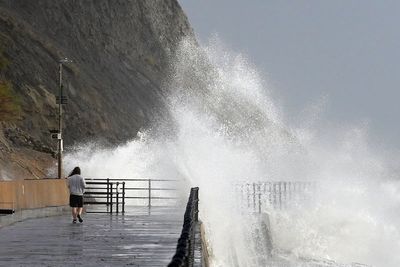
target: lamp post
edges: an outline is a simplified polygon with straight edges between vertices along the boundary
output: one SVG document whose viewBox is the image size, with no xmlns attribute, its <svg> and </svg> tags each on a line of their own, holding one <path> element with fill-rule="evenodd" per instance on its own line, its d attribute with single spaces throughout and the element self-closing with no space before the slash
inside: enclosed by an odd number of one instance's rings
<svg viewBox="0 0 400 267">
<path fill-rule="evenodd" d="M 59 60 L 59 96 L 57 100 L 58 102 L 58 132 L 57 136 L 58 142 L 58 178 L 61 179 L 62 177 L 62 156 L 63 148 L 62 123 L 62 105 L 67 103 L 66 102 L 67 98 L 63 96 L 63 92 L 62 75 L 63 64 L 71 62 L 73 62 L 67 58 L 65 58 Z"/>
</svg>

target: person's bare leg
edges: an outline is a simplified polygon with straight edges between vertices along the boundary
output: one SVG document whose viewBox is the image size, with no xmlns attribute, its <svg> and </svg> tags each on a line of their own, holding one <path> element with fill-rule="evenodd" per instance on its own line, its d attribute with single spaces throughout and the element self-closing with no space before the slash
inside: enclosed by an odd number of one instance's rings
<svg viewBox="0 0 400 267">
<path fill-rule="evenodd" d="M 77 218 L 77 209 L 78 208 L 74 207 L 72 209 L 72 214 L 73 220 L 76 220 Z"/>
<path fill-rule="evenodd" d="M 80 223 L 84 222 L 83 221 L 83 218 L 82 220 L 81 216 L 83 209 L 84 208 L 80 207 L 77 209 L 77 218 L 78 218 Z"/>
</svg>

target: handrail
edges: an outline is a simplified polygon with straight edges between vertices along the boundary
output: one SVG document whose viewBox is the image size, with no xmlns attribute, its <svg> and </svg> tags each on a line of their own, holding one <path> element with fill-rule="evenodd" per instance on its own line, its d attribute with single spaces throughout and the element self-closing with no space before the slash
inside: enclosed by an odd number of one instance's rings
<svg viewBox="0 0 400 267">
<path fill-rule="evenodd" d="M 166 182 L 170 183 L 173 182 L 180 182 L 180 180 L 172 179 L 156 179 L 148 178 L 150 179 L 138 178 L 125 179 L 111 178 L 85 178 L 87 184 L 90 185 L 94 183 L 101 185 L 116 183 L 127 182 L 124 186 L 124 190 L 134 192 L 134 193 L 126 195 L 122 193 L 124 197 L 123 198 L 124 204 L 126 199 L 147 200 L 147 205 L 150 209 L 153 205 L 153 200 L 174 200 L 179 198 L 174 196 L 164 195 L 161 196 L 156 194 L 155 196 L 154 192 L 170 191 L 170 192 L 178 190 L 171 185 L 164 187 L 159 183 Z M 135 182 L 141 183 L 140 185 L 136 184 L 131 184 Z M 108 193 L 110 188 L 108 188 L 107 191 Z M 113 194 L 106 194 L 109 195 L 111 196 Z M 129 187 L 129 182 L 131 183 Z"/>
<path fill-rule="evenodd" d="M 189 198 L 184 216 L 184 222 L 180 238 L 178 240 L 176 252 L 168 266 L 169 267 L 193 267 L 194 261 L 195 238 L 195 234 L 196 228 L 198 224 L 198 206 L 199 198 L 198 194 L 199 188 L 195 187 L 196 188 L 191 188 L 191 190 Z"/>
<path fill-rule="evenodd" d="M 181 180 L 173 179 L 162 179 L 144 178 L 95 178 L 87 177 L 89 178 L 85 178 L 85 180 L 92 180 L 107 181 L 105 180 L 114 181 L 149 181 L 147 180 L 155 181 L 159 181 L 163 182 L 164 181 L 169 182 L 173 181 L 178 182 Z"/>
<path fill-rule="evenodd" d="M 125 182 L 110 182 L 108 178 L 105 182 L 100 182 L 92 179 L 85 182 L 88 185 L 99 185 L 104 187 L 87 187 L 87 189 L 92 190 L 101 190 L 99 191 L 86 191 L 84 195 L 86 198 L 85 203 L 88 204 L 102 205 L 106 205 L 107 209 L 107 213 L 113 213 L 113 208 L 115 204 L 116 209 L 116 213 L 119 213 L 119 207 L 121 203 L 122 207 L 122 213 L 126 212 L 125 211 Z M 88 198 L 93 199 L 106 199 L 106 202 L 97 200 L 87 201 Z M 120 195 L 121 193 L 122 202 L 120 203 Z M 115 186 L 115 192 L 113 191 Z M 120 189 L 122 191 L 120 194 Z M 114 201 L 115 198 L 115 203 Z"/>
<path fill-rule="evenodd" d="M 153 181 L 176 181 L 178 182 L 183 180 L 175 179 L 164 179 L 146 178 L 141 177 L 139 178 L 99 178 L 89 177 L 85 177 L 85 180 L 108 180 L 112 181 L 116 180 L 135 181 L 148 181 L 149 179 Z M 22 180 L 43 180 L 60 179 L 57 177 L 43 177 L 41 178 L 26 178 Z"/>
</svg>

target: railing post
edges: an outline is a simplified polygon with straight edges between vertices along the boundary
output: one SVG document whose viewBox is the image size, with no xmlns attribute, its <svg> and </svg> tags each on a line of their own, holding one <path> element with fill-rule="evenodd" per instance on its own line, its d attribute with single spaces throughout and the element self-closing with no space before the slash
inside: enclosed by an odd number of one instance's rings
<svg viewBox="0 0 400 267">
<path fill-rule="evenodd" d="M 110 213 L 113 213 L 113 183 L 110 183 L 110 200 L 111 198 L 110 205 Z"/>
<path fill-rule="evenodd" d="M 269 205 L 271 206 L 273 205 L 272 194 L 272 183 L 270 182 L 268 182 L 268 197 Z"/>
<path fill-rule="evenodd" d="M 125 213 L 125 182 L 123 182 L 122 185 L 122 213 Z"/>
<path fill-rule="evenodd" d="M 119 211 L 119 182 L 117 182 L 116 185 L 116 212 L 118 215 Z"/>
<path fill-rule="evenodd" d="M 288 200 L 287 193 L 287 183 L 285 182 L 283 182 L 283 199 L 284 203 L 282 204 L 284 204 L 284 208 L 287 208 L 287 200 L 288 202 L 287 198 Z"/>
<path fill-rule="evenodd" d="M 258 213 L 261 213 L 261 186 L 259 182 L 258 185 Z"/>
<path fill-rule="evenodd" d="M 247 198 L 247 207 L 249 210 L 250 206 L 250 192 L 249 185 L 250 184 L 246 183 Z"/>
<path fill-rule="evenodd" d="M 279 202 L 279 209 L 282 209 L 282 183 L 280 182 L 279 181 L 278 186 Z"/>
<path fill-rule="evenodd" d="M 272 203 L 271 201 L 272 205 L 273 206 L 271 207 L 276 208 L 276 192 L 275 192 L 276 190 L 275 185 L 276 187 L 275 182 L 272 182 L 271 185 Z"/>
<path fill-rule="evenodd" d="M 148 207 L 151 208 L 151 179 L 148 179 Z"/>
<path fill-rule="evenodd" d="M 257 210 L 256 209 L 256 185 L 253 181 L 253 211 Z"/>
<path fill-rule="evenodd" d="M 244 190 L 244 186 L 245 185 L 241 184 L 240 189 L 240 208 L 243 209 L 244 207 L 244 193 L 245 195 Z"/>
<path fill-rule="evenodd" d="M 109 206 L 109 178 L 107 178 L 107 186 L 106 184 L 107 188 L 107 192 L 106 197 L 107 195 L 107 202 L 106 200 L 107 204 L 105 205 Z"/>
</svg>

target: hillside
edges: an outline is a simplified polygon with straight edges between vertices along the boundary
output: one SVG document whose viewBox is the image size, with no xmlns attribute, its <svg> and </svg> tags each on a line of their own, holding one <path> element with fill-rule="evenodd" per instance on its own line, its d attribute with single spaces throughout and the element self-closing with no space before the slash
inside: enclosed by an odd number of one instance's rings
<svg viewBox="0 0 400 267">
<path fill-rule="evenodd" d="M 100 141 L 106 144 L 118 144 L 134 137 L 140 128 L 145 127 L 153 120 L 167 115 L 163 105 L 164 96 L 168 93 L 162 84 L 168 72 L 168 60 L 175 50 L 176 45 L 183 36 L 193 36 L 192 30 L 184 13 L 176 0 L 133 1 L 89 0 L 82 1 L 74 0 L 0 0 L 0 38 L 4 56 L 9 62 L 1 74 L 1 80 L 9 81 L 21 107 L 20 118 L 0 122 L 0 179 L 5 177 L 46 176 L 43 170 L 54 163 L 54 153 L 56 149 L 56 142 L 50 138 L 49 129 L 57 128 L 57 112 L 56 97 L 59 91 L 58 82 L 58 60 L 67 57 L 74 62 L 65 64 L 63 73 L 64 89 L 68 98 L 68 104 L 64 106 L 66 126 L 64 130 L 65 145 L 69 147 L 87 141 Z"/>
</svg>

